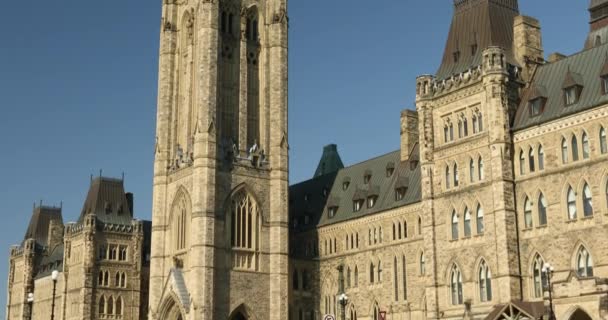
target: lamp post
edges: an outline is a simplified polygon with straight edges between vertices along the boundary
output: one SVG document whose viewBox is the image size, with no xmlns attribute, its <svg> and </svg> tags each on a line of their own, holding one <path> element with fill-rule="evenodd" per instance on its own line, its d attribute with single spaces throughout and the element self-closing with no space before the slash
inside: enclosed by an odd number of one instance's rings
<svg viewBox="0 0 608 320">
<path fill-rule="evenodd" d="M 27 296 L 28 312 L 28 319 L 31 320 L 32 318 L 33 310 L 34 294 L 30 292 Z"/>
<path fill-rule="evenodd" d="M 348 297 L 345 293 L 341 293 L 338 299 L 340 304 L 342 308 L 342 314 L 341 318 L 342 320 L 346 320 L 346 309 L 345 311 L 346 306 L 348 303 Z"/>
<path fill-rule="evenodd" d="M 59 273 L 57 270 L 53 270 L 51 275 L 53 283 L 52 299 L 51 314 L 51 320 L 54 320 L 54 310 L 55 306 L 56 288 L 57 280 Z"/>
<path fill-rule="evenodd" d="M 346 320 L 346 313 L 345 309 L 348 302 L 348 297 L 345 293 L 344 284 L 344 266 L 340 264 L 337 268 L 337 269 L 339 273 L 339 295 L 338 299 L 341 306 L 341 309 L 342 313 L 341 318 L 342 320 Z"/>
<path fill-rule="evenodd" d="M 552 289 L 552 282 L 551 284 L 552 276 L 554 271 L 554 267 L 547 263 L 545 263 L 542 269 L 542 273 L 543 272 L 546 274 L 547 278 L 547 288 L 549 295 L 550 312 L 549 316 L 549 320 L 556 320 L 556 319 L 553 306 Z"/>
</svg>

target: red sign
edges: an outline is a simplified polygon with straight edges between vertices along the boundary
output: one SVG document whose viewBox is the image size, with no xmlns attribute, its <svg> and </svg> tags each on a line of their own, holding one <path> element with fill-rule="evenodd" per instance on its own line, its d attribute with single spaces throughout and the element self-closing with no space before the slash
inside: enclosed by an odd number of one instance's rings
<svg viewBox="0 0 608 320">
<path fill-rule="evenodd" d="M 380 319 L 378 320 L 386 320 L 386 311 L 380 311 L 379 313 L 379 317 Z"/>
</svg>

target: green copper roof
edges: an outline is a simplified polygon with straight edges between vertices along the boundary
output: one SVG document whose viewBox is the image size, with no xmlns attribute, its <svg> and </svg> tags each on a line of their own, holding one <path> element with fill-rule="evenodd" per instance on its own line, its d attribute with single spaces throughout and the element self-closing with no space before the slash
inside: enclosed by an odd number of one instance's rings
<svg viewBox="0 0 608 320">
<path fill-rule="evenodd" d="M 324 147 L 323 153 L 315 173 L 313 177 L 317 177 L 331 173 L 336 172 L 339 170 L 344 168 L 344 165 L 337 150 L 337 145 L 331 144 Z"/>
</svg>

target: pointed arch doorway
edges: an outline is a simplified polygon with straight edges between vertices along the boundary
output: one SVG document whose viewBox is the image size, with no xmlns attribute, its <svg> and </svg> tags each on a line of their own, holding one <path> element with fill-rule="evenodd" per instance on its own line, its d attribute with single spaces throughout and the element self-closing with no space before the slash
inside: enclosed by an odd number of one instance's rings
<svg viewBox="0 0 608 320">
<path fill-rule="evenodd" d="M 185 319 L 180 308 L 173 298 L 169 298 L 161 309 L 160 315 L 161 315 L 159 319 L 168 320 L 183 320 Z"/>
<path fill-rule="evenodd" d="M 569 319 L 570 320 L 592 320 L 592 318 L 584 311 L 580 309 L 577 309 L 572 315 Z"/>
<path fill-rule="evenodd" d="M 240 312 L 237 312 L 236 314 L 232 316 L 229 320 L 247 320 L 249 319 Z"/>
</svg>

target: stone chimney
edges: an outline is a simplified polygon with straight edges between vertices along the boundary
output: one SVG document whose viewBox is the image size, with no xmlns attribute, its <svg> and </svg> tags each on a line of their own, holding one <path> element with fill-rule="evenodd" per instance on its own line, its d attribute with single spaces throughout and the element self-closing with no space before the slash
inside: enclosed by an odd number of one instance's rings
<svg viewBox="0 0 608 320">
<path fill-rule="evenodd" d="M 419 140 L 418 113 L 413 110 L 406 109 L 401 112 L 401 161 L 404 162 L 409 160 L 410 156 L 415 145 Z"/>
<path fill-rule="evenodd" d="M 60 221 L 56 220 L 50 220 L 49 223 L 48 238 L 47 243 L 50 250 L 52 250 L 57 246 L 63 243 L 64 230 L 64 226 L 63 225 Z"/>
<path fill-rule="evenodd" d="M 513 52 L 516 60 L 523 69 L 521 74 L 524 81 L 529 81 L 536 66 L 544 61 L 544 53 L 542 43 L 542 39 L 540 23 L 537 19 L 527 16 L 520 15 L 516 17 L 515 16 L 513 28 L 514 36 Z"/>
</svg>

